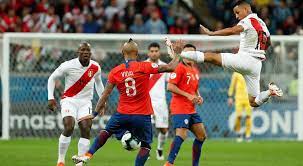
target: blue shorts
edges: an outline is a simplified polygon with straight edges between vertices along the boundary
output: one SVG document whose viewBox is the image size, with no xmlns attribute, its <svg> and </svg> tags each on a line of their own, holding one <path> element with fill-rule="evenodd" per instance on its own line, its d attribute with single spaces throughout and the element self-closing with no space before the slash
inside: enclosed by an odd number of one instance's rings
<svg viewBox="0 0 303 166">
<path fill-rule="evenodd" d="M 200 117 L 197 113 L 193 114 L 178 114 L 172 115 L 172 119 L 173 127 L 174 129 L 179 128 L 185 128 L 189 129 L 193 124 L 202 123 L 202 121 Z"/>
<path fill-rule="evenodd" d="M 116 135 L 116 138 L 120 140 L 125 132 L 128 131 L 132 133 L 136 138 L 143 142 L 150 144 L 152 143 L 152 137 L 153 137 L 152 133 L 152 129 L 151 116 L 149 115 L 133 115 L 116 113 L 111 116 L 111 117 L 106 126 L 105 130 L 111 133 Z"/>
</svg>

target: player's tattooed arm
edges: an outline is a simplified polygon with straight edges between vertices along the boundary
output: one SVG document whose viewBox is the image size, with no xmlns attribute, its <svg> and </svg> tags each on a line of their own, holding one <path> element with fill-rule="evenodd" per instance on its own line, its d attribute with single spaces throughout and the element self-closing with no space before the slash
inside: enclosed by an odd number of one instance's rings
<svg viewBox="0 0 303 166">
<path fill-rule="evenodd" d="M 175 93 L 181 95 L 185 97 L 193 103 L 196 104 L 198 104 L 200 99 L 199 96 L 190 94 L 178 88 L 175 84 L 169 83 L 168 82 L 167 89 L 167 90 L 173 92 L 171 93 Z M 203 100 L 202 97 L 201 100 Z"/>
<path fill-rule="evenodd" d="M 173 50 L 172 52 L 174 55 L 174 57 L 170 63 L 166 65 L 159 65 L 158 69 L 159 73 L 164 72 L 170 72 L 174 71 L 178 64 L 180 60 L 180 56 L 179 55 L 181 54 L 184 44 L 184 42 L 182 40 L 178 40 L 180 41 L 176 41 L 173 45 L 172 43 Z"/>
<path fill-rule="evenodd" d="M 93 115 L 94 117 L 98 115 L 98 113 L 101 117 L 103 115 L 105 110 L 106 102 L 108 98 L 115 86 L 116 85 L 108 82 L 107 83 L 101 97 L 100 98 L 97 104 L 94 113 L 93 111 Z"/>
<path fill-rule="evenodd" d="M 239 25 L 233 26 L 235 27 L 226 28 L 221 30 L 215 31 L 211 31 L 207 28 L 200 24 L 200 28 L 202 29 L 202 32 L 210 36 L 224 36 L 235 35 L 240 33 L 244 31 L 244 30 L 243 26 Z"/>
</svg>

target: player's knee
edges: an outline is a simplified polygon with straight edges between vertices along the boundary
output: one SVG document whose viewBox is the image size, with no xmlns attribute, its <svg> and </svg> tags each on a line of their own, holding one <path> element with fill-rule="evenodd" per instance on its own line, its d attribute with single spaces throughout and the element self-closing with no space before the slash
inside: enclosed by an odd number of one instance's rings
<svg viewBox="0 0 303 166">
<path fill-rule="evenodd" d="M 197 140 L 202 141 L 206 140 L 207 136 L 207 134 L 203 132 L 199 134 L 196 136 L 196 138 Z"/>
<path fill-rule="evenodd" d="M 64 135 L 67 136 L 71 136 L 73 132 L 74 128 L 74 125 L 68 125 L 64 126 Z"/>
<path fill-rule="evenodd" d="M 150 144 L 147 143 L 143 141 L 141 143 L 141 148 L 146 148 L 150 150 L 151 150 L 151 148 Z"/>
<path fill-rule="evenodd" d="M 158 131 L 160 131 L 160 133 L 165 135 L 168 131 L 168 129 L 166 128 L 162 128 Z"/>
</svg>

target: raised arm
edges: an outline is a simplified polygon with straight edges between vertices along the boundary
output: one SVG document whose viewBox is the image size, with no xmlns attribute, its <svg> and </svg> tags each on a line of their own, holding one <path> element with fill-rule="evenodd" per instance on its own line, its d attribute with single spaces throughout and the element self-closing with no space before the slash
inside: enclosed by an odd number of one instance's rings
<svg viewBox="0 0 303 166">
<path fill-rule="evenodd" d="M 115 86 L 116 85 L 108 82 L 107 83 L 100 99 L 99 99 L 97 104 L 95 110 L 94 116 L 98 116 L 96 115 L 98 114 L 102 116 L 104 114 L 106 101 L 108 100 L 108 98 Z"/>
<path fill-rule="evenodd" d="M 169 64 L 165 65 L 159 65 L 158 69 L 159 73 L 166 72 L 173 72 L 177 66 L 179 62 L 180 58 L 179 54 L 180 55 L 181 54 L 184 44 L 184 42 L 180 40 L 174 43 L 174 45 L 167 37 L 166 39 L 166 43 L 168 51 L 168 54 L 172 57 L 173 57 L 172 61 Z"/>
<path fill-rule="evenodd" d="M 200 25 L 200 27 L 204 33 L 205 33 L 210 36 L 224 36 L 235 35 L 240 33 L 244 31 L 244 30 L 243 26 L 239 25 L 234 26 L 229 28 L 226 28 L 221 30 L 215 31 L 211 31 L 207 28 L 202 25 Z"/>
</svg>

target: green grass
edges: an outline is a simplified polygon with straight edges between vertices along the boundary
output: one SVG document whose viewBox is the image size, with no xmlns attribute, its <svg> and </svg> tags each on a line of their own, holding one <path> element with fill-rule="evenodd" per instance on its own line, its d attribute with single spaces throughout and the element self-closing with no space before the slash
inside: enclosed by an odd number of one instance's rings
<svg viewBox="0 0 303 166">
<path fill-rule="evenodd" d="M 303 166 L 303 142 L 273 141 L 255 141 L 251 143 L 236 143 L 232 141 L 212 140 L 208 140 L 203 146 L 202 159 L 201 157 L 200 165 L 207 166 L 287 166 Z M 0 141 L 0 166 L 55 166 L 57 158 L 57 139 L 24 139 L 20 140 Z M 110 139 L 104 147 L 95 154 L 94 158 L 90 161 L 89 166 L 132 166 L 137 152 L 129 152 L 121 148 L 120 142 L 113 139 Z M 184 143 L 175 163 L 178 166 L 191 166 L 191 149 L 192 141 L 189 140 Z M 74 139 L 71 144 L 67 154 L 66 163 L 67 166 L 73 165 L 70 159 L 73 154 L 76 154 L 77 150 L 77 139 Z M 155 158 L 155 143 L 151 154 L 151 159 L 147 162 L 146 166 L 159 166 L 163 165 L 164 161 L 157 161 Z M 166 145 L 166 150 L 167 150 L 171 140 Z"/>
</svg>

